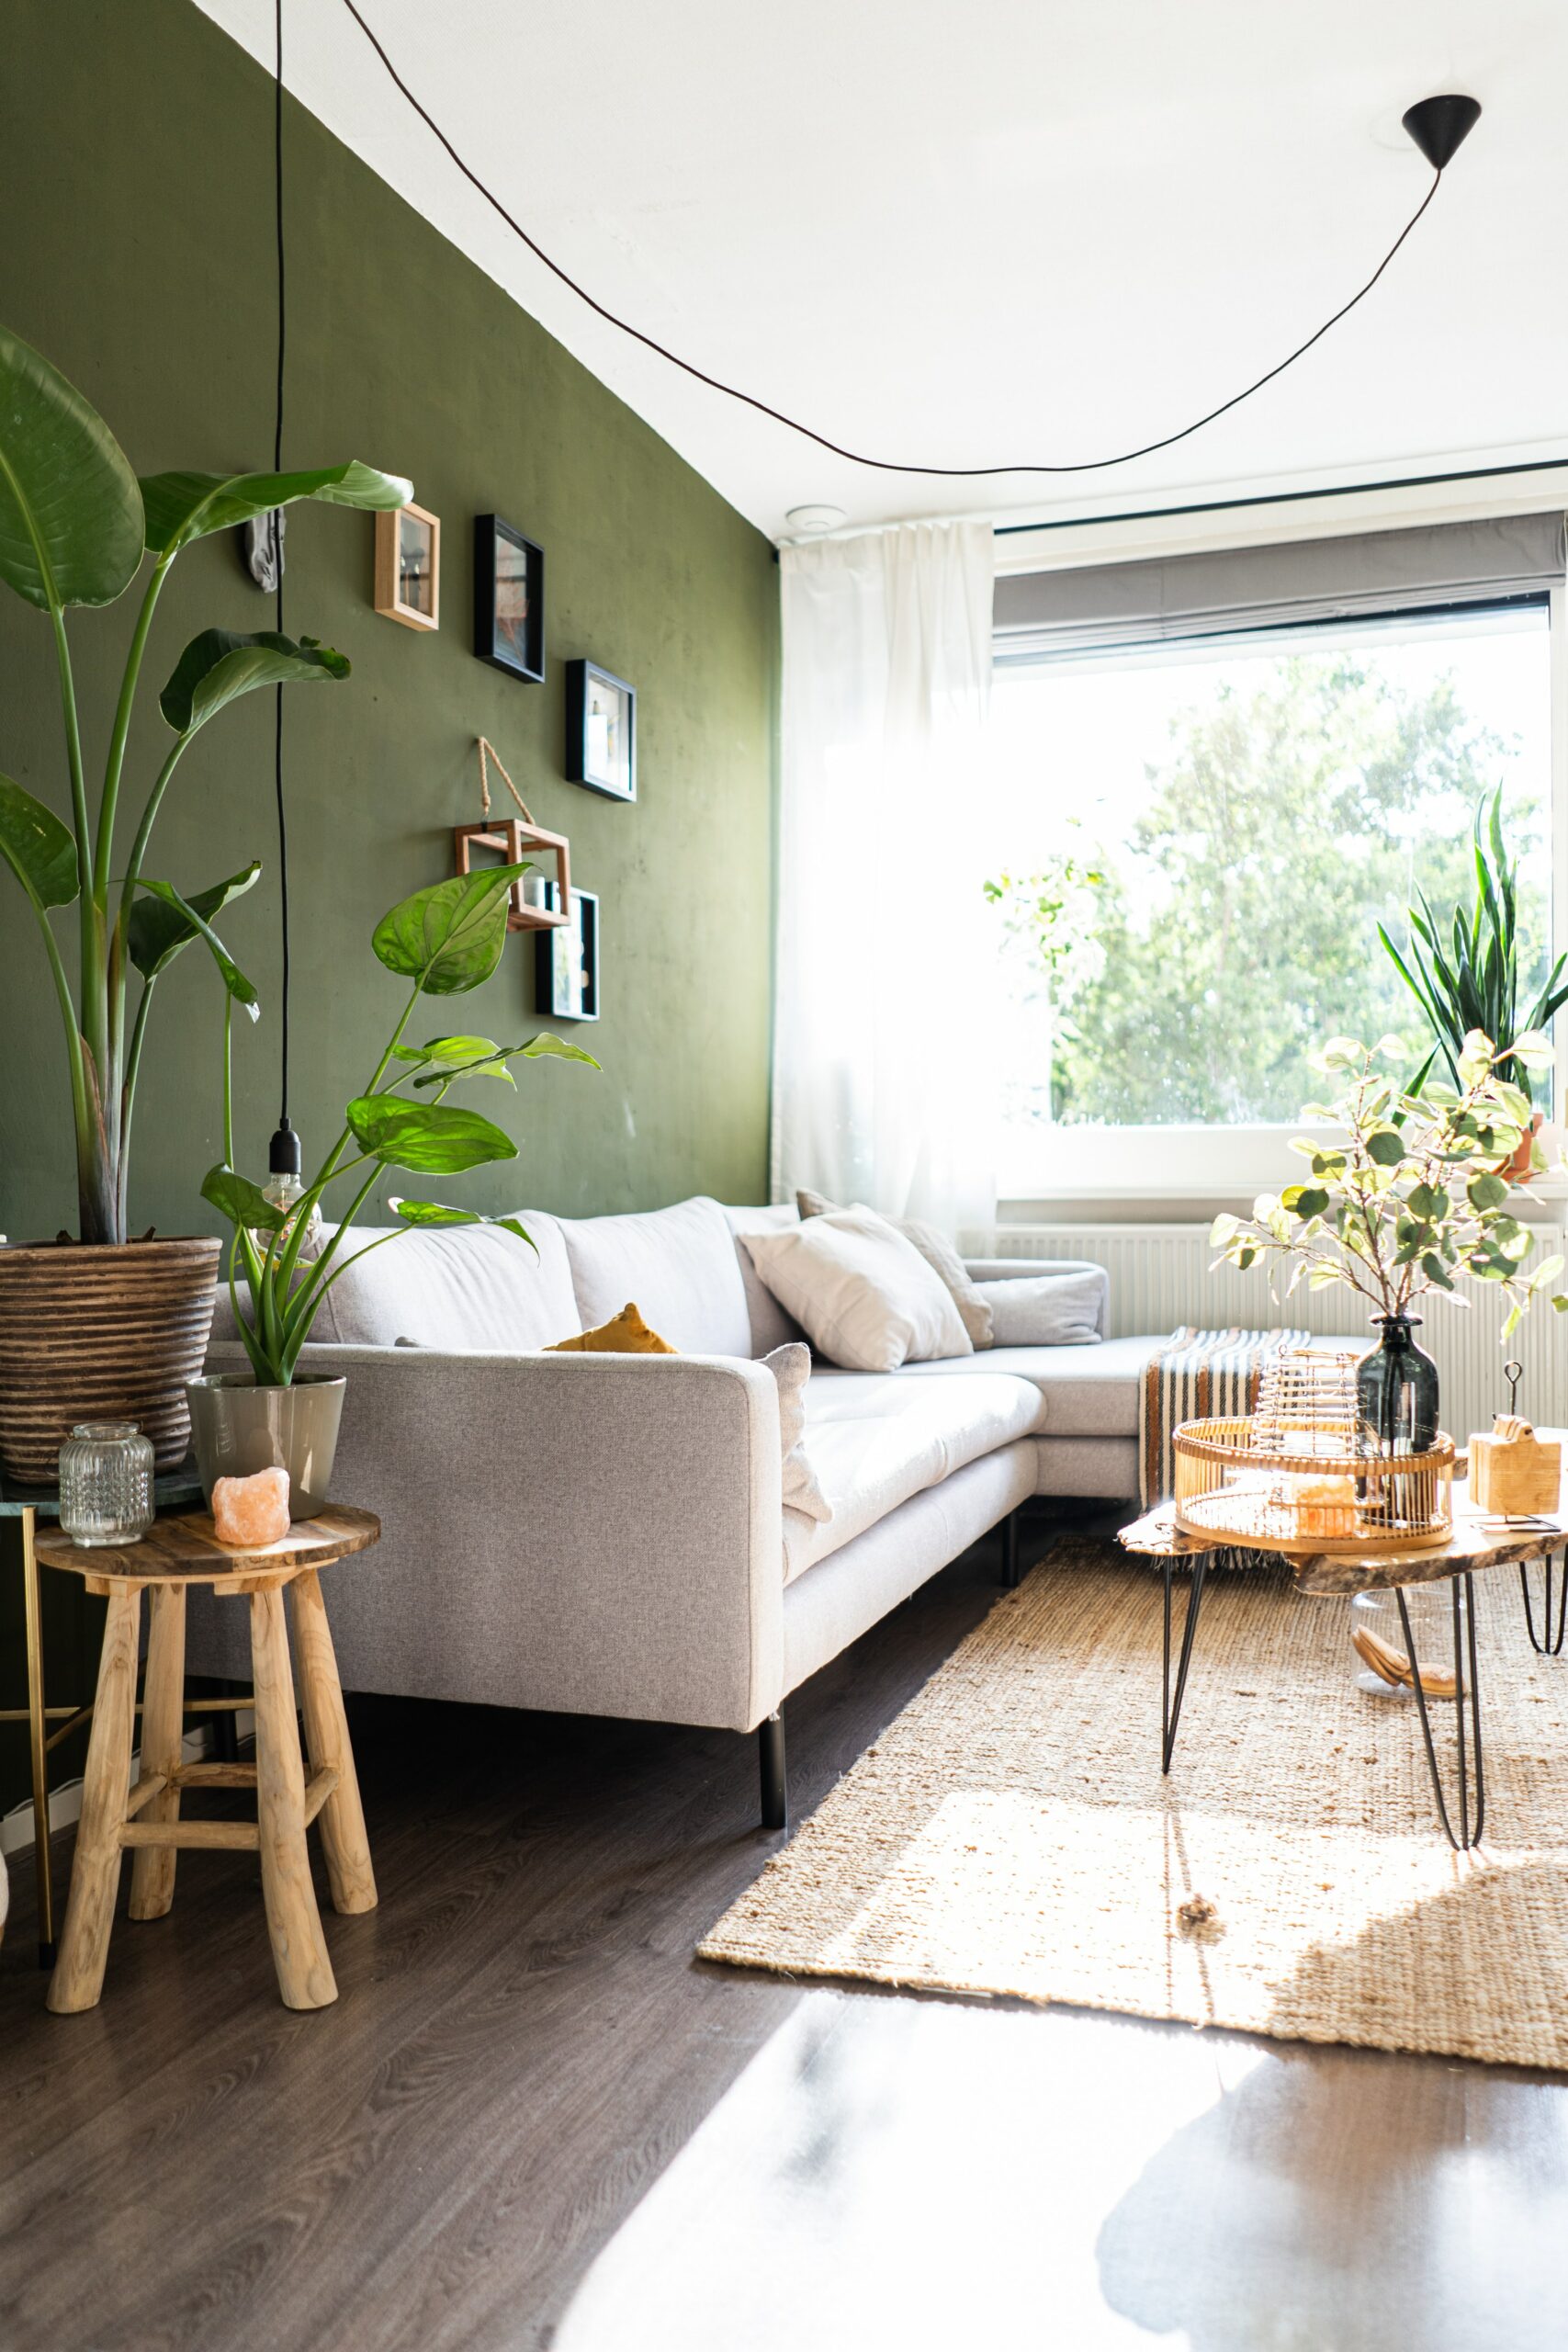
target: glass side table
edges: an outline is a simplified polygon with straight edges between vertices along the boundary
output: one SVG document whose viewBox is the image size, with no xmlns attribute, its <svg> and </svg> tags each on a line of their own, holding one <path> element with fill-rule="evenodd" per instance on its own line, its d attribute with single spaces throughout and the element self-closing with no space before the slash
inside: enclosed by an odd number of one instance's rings
<svg viewBox="0 0 1568 2352">
<path fill-rule="evenodd" d="M 46 1705 L 36 1539 L 37 1520 L 59 1518 L 59 1496 L 57 1487 L 26 1487 L 0 1477 L 0 1520 L 18 1521 L 21 1538 L 28 1703 L 25 1707 L 0 1709 L 0 1722 L 26 1722 L 28 1726 L 39 1967 L 51 1968 L 55 1958 L 54 1905 L 50 1848 L 50 1801 L 48 1764 L 49 1753 L 93 1716 L 93 1703 Z M 202 1486 L 192 1464 L 156 1478 L 153 1496 L 158 1510 L 202 1499 Z M 233 1702 L 189 1702 L 197 1711 Z"/>
</svg>

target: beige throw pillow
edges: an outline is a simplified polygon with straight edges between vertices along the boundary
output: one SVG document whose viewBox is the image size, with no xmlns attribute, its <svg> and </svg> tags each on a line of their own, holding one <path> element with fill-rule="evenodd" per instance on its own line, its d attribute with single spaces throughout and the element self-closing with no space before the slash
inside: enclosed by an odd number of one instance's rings
<svg viewBox="0 0 1568 2352">
<path fill-rule="evenodd" d="M 850 1370 L 882 1372 L 897 1370 L 903 1363 L 970 1354 L 973 1345 L 950 1292 L 909 1240 L 873 1210 L 860 1205 L 817 1216 L 782 1233 L 744 1235 L 741 1241 L 765 1284 L 803 1327 L 814 1347 L 831 1362 Z"/>
<path fill-rule="evenodd" d="M 798 1340 L 780 1346 L 761 1360 L 773 1374 L 778 1391 L 780 1418 L 784 1581 L 791 1581 L 809 1557 L 816 1525 L 832 1520 L 832 1508 L 805 1452 L 805 1398 L 810 1370 L 810 1350 Z"/>
<path fill-rule="evenodd" d="M 973 1281 L 953 1247 L 937 1228 L 920 1220 L 890 1220 L 890 1224 L 911 1243 L 945 1285 L 954 1301 L 974 1351 L 988 1350 L 995 1344 L 992 1308 Z M 808 1189 L 796 1189 L 796 1206 L 802 1221 L 835 1211 L 836 1204 Z"/>
</svg>

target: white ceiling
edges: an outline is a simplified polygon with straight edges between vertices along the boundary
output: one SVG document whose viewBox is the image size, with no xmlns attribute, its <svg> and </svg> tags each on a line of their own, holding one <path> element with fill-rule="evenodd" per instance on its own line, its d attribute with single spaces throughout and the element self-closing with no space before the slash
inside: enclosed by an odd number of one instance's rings
<svg viewBox="0 0 1568 2352">
<path fill-rule="evenodd" d="M 604 301 L 711 372 L 871 454 L 956 465 L 1099 457 L 1179 427 L 1281 358 L 1367 277 L 1426 190 L 1429 173 L 1398 123 L 1404 106 L 1437 90 L 1472 92 L 1485 110 L 1421 225 L 1367 302 L 1275 385 L 1172 450 L 1065 482 L 931 481 L 859 469 L 691 380 L 596 319 L 510 235 L 411 112 L 340 0 L 285 0 L 287 81 L 316 115 L 624 398 L 741 511 L 776 537 L 792 505 L 830 502 L 857 524 L 929 514 L 1062 514 L 1562 455 L 1568 447 L 1568 311 L 1560 290 L 1568 220 L 1568 6 L 1551 0 L 358 0 L 398 69 L 465 157 L 543 245 Z M 208 14 L 270 66 L 273 0 L 198 0 Z"/>
</svg>

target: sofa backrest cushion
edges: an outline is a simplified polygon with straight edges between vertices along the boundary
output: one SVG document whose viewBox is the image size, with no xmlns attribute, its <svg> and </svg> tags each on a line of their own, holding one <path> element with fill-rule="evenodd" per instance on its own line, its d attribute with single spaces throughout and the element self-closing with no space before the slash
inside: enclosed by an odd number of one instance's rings
<svg viewBox="0 0 1568 2352">
<path fill-rule="evenodd" d="M 748 1234 L 770 1234 L 787 1230 L 799 1223 L 799 1213 L 793 1204 L 750 1206 L 726 1206 L 724 1213 L 734 1238 L 750 1317 L 751 1343 L 750 1353 L 760 1359 L 780 1347 L 802 1342 L 806 1336 L 798 1324 L 763 1283 L 741 1241 Z"/>
<path fill-rule="evenodd" d="M 543 1213 L 517 1212 L 536 1249 L 498 1227 L 462 1227 L 402 1232 L 400 1238 L 355 1258 L 389 1228 L 355 1227 L 344 1243 L 341 1258 L 355 1260 L 329 1291 L 310 1335 L 318 1342 L 389 1347 L 403 1338 L 438 1351 L 535 1351 L 569 1334 L 576 1326 L 577 1308 L 567 1254 L 558 1221 Z"/>
<path fill-rule="evenodd" d="M 752 1356 L 751 1325 L 735 1242 L 723 1209 L 711 1198 L 699 1196 L 658 1211 L 558 1222 L 582 1329 L 608 1322 L 628 1301 L 635 1300 L 647 1321 L 680 1352 Z M 564 1329 L 549 1335 L 556 1340 L 568 1335 Z"/>
</svg>

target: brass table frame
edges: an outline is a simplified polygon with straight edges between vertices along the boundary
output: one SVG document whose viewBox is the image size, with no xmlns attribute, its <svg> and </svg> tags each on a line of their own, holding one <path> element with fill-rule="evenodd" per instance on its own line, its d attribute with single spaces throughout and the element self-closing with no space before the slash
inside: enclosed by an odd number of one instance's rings
<svg viewBox="0 0 1568 2352">
<path fill-rule="evenodd" d="M 56 1489 L 25 1487 L 0 1479 L 0 1519 L 18 1521 L 21 1540 L 28 1703 L 23 1708 L 0 1708 L 0 1723 L 26 1723 L 28 1726 L 39 1967 L 51 1969 L 55 1957 L 54 1894 L 50 1844 L 50 1793 L 47 1761 L 51 1752 L 93 1717 L 93 1703 L 47 1705 L 36 1534 L 38 1518 L 58 1519 L 60 1499 Z M 158 1509 L 201 1498 L 202 1485 L 192 1467 L 186 1467 L 156 1478 L 154 1492 Z M 222 1699 L 186 1701 L 186 1712 L 231 1711 L 249 1700 Z"/>
</svg>

